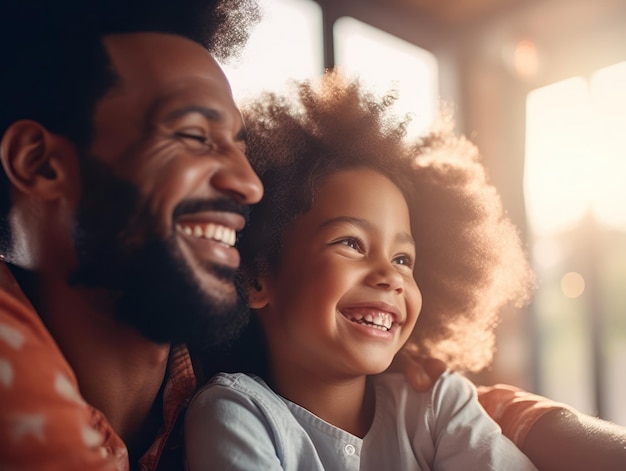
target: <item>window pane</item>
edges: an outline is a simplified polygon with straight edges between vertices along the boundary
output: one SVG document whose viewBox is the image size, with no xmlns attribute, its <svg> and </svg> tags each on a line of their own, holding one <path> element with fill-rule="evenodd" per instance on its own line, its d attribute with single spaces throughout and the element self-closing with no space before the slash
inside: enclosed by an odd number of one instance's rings
<svg viewBox="0 0 626 471">
<path fill-rule="evenodd" d="M 530 92 L 527 102 L 527 139 L 524 189 L 532 240 L 533 262 L 540 282 L 535 297 L 535 306 L 540 332 L 540 375 L 543 394 L 571 404 L 588 413 L 626 425 L 626 405 L 622 399 L 626 386 L 626 315 L 626 296 L 622 287 L 626 284 L 626 194 L 626 92 L 623 86 L 626 81 L 626 62 L 595 72 L 590 81 L 577 77 Z"/>
<path fill-rule="evenodd" d="M 596 217 L 602 222 L 610 226 L 626 229 L 626 73 L 626 61 L 598 71 L 592 76 L 590 89 L 591 93 L 592 115 L 592 127 L 590 137 L 590 146 L 594 152 L 593 165 L 598 168 L 600 178 L 595 188 L 593 209 Z"/>
<path fill-rule="evenodd" d="M 579 234 L 574 232 L 589 210 L 589 186 L 590 156 L 587 149 L 588 119 L 588 90 L 586 80 L 577 77 L 535 90 L 529 94 L 527 101 L 527 130 L 524 184 L 528 220 L 534 236 L 533 259 L 539 282 L 535 303 L 540 331 L 541 358 L 539 362 L 542 393 L 554 399 L 568 403 L 588 413 L 594 413 L 591 342 L 589 337 L 586 281 L 587 271 L 581 268 L 577 256 L 580 249 Z M 575 293 L 570 280 L 580 280 Z"/>
<path fill-rule="evenodd" d="M 350 74 L 356 74 L 369 86 L 375 87 L 382 93 L 392 88 L 397 88 L 399 92 L 399 99 L 396 105 L 396 112 L 404 114 L 410 112 L 413 116 L 413 122 L 409 129 L 411 135 L 419 134 L 431 125 L 438 107 L 438 63 L 433 54 L 410 43 L 349 17 L 344 17 L 336 21 L 333 31 L 335 43 L 335 62 L 343 70 Z"/>
<path fill-rule="evenodd" d="M 282 87 L 289 78 L 301 79 L 319 76 L 323 70 L 322 29 L 321 11 L 318 4 L 310 0 L 259 0 L 263 11 L 263 17 L 261 22 L 253 31 L 240 57 L 231 64 L 225 64 L 224 69 L 231 83 L 235 99 L 240 100 L 252 96 L 263 90 L 276 90 Z"/>
<path fill-rule="evenodd" d="M 626 389 L 626 297 L 623 290 L 626 285 L 626 89 L 626 61 L 597 71 L 591 78 L 591 94 L 593 126 L 590 138 L 595 152 L 594 164 L 601 169 L 602 181 L 598 186 L 593 208 L 595 217 L 605 227 L 600 244 L 603 248 L 598 259 L 598 272 L 601 276 L 601 287 L 603 339 L 603 359 L 606 371 L 606 391 L 605 396 L 607 416 L 619 424 L 626 425 L 626 405 L 623 400 Z"/>
<path fill-rule="evenodd" d="M 532 91 L 527 98 L 527 118 L 525 171 L 524 182 L 526 206 L 528 210 L 530 226 L 536 234 L 548 234 L 574 227 L 589 209 L 591 158 L 587 148 L 587 137 L 589 124 L 588 109 L 588 90 L 586 81 L 579 77 L 563 81 Z"/>
</svg>

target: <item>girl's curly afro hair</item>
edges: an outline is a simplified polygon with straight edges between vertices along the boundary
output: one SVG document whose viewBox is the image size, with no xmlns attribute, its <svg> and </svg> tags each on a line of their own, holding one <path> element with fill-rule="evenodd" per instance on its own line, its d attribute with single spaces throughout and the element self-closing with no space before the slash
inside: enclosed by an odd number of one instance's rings
<svg viewBox="0 0 626 471">
<path fill-rule="evenodd" d="M 244 106 L 249 142 L 248 155 L 265 186 L 265 198 L 252 210 L 250 221 L 241 238 L 243 281 L 251 285 L 259 274 L 271 272 L 279 267 L 282 235 L 287 225 L 314 205 L 316 190 L 325 177 L 339 170 L 355 167 L 371 167 L 392 179 L 404 193 L 411 213 L 413 235 L 417 245 L 417 259 L 414 274 L 423 297 L 423 307 L 410 341 L 423 356 L 441 358 L 451 369 L 476 372 L 489 365 L 494 352 L 495 330 L 501 310 L 508 303 L 521 304 L 526 300 L 533 282 L 533 276 L 516 229 L 506 217 L 497 191 L 488 181 L 475 147 L 464 138 L 455 136 L 450 125 L 443 125 L 415 142 L 406 140 L 407 119 L 394 116 L 390 108 L 396 98 L 394 92 L 380 97 L 365 91 L 358 81 L 345 79 L 339 72 L 327 72 L 319 83 L 310 81 L 296 83 L 289 94 L 267 93 Z"/>
</svg>

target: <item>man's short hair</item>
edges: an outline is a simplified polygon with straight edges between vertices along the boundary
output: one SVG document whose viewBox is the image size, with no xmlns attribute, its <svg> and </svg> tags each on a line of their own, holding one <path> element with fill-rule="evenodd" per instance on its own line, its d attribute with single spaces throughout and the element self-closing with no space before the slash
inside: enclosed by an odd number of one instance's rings
<svg viewBox="0 0 626 471">
<path fill-rule="evenodd" d="M 0 138 L 13 122 L 22 119 L 31 119 L 38 122 L 52 132 L 66 137 L 74 143 L 81 154 L 88 148 L 92 138 L 93 116 L 96 104 L 118 80 L 102 42 L 102 37 L 113 33 L 158 32 L 177 34 L 202 44 L 219 60 L 225 60 L 238 53 L 247 40 L 250 28 L 260 17 L 258 6 L 255 0 L 168 0 L 3 0 L 0 4 L 0 59 L 2 63 L 0 95 Z M 8 223 L 9 201 L 9 180 L 0 168 L 0 253 L 4 254 L 10 247 L 10 231 Z"/>
</svg>

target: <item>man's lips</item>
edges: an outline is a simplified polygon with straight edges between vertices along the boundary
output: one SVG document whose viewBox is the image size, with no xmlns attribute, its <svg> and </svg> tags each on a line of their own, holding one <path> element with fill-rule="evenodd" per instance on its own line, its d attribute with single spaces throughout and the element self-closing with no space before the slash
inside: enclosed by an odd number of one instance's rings
<svg viewBox="0 0 626 471">
<path fill-rule="evenodd" d="M 179 217 L 176 221 L 176 229 L 188 242 L 188 246 L 193 251 L 193 255 L 197 260 L 238 268 L 240 260 L 239 254 L 235 247 L 237 231 L 242 229 L 246 222 L 242 215 L 235 213 L 213 212 L 204 212 Z"/>
<path fill-rule="evenodd" d="M 200 238 L 209 239 L 217 241 L 232 247 L 235 245 L 236 239 L 236 231 L 229 227 L 213 223 L 183 223 L 176 226 L 184 233 L 189 236 Z"/>
<path fill-rule="evenodd" d="M 353 322 L 386 331 L 390 331 L 394 325 L 399 325 L 400 321 L 400 314 L 398 310 L 395 306 L 385 303 L 367 303 L 363 304 L 353 305 L 343 307 L 339 309 L 340 313 L 345 317 Z"/>
<path fill-rule="evenodd" d="M 242 215 L 235 213 L 219 213 L 205 212 L 182 216 L 176 220 L 176 228 L 188 236 L 204 239 L 214 240 L 234 248 L 236 241 L 236 232 L 244 228 L 245 220 Z"/>
</svg>

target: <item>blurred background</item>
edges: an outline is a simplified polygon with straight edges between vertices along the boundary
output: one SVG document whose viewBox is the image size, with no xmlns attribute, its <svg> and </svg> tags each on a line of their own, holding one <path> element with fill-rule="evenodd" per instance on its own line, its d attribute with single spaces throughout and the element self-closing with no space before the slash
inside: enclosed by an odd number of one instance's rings
<svg viewBox="0 0 626 471">
<path fill-rule="evenodd" d="M 265 15 L 238 61 L 224 65 L 237 98 L 243 99 L 264 89 L 278 89 L 290 78 L 314 77 L 336 64 L 382 92 L 394 87 L 400 91 L 399 112 L 413 114 L 414 123 L 409 132 L 419 135 L 431 125 L 441 100 L 453 105 L 459 131 L 471 138 L 480 149 L 492 183 L 500 190 L 505 208 L 524 238 L 538 279 L 537 289 L 529 306 L 507 312 L 498 332 L 498 351 L 493 367 L 474 379 L 485 384 L 504 381 L 567 403 L 588 413 L 626 426 L 626 177 L 626 0 L 261 0 Z"/>
</svg>

